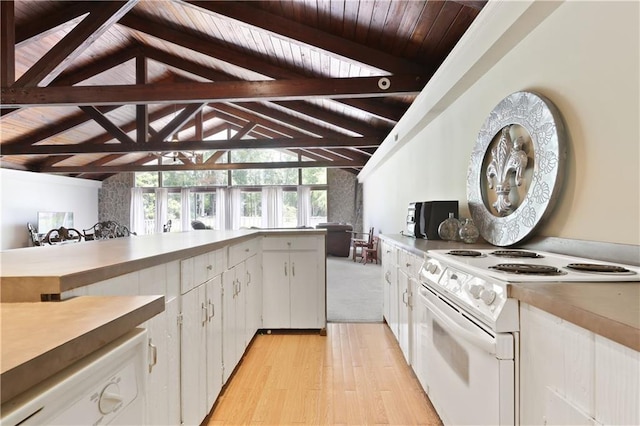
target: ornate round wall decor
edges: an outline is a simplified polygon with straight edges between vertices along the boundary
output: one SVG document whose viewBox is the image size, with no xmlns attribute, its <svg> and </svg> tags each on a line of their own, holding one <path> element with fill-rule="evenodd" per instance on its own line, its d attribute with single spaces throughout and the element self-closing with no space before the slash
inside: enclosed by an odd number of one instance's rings
<svg viewBox="0 0 640 426">
<path fill-rule="evenodd" d="M 513 245 L 528 237 L 545 216 L 551 211 L 560 191 L 566 155 L 566 147 L 563 122 L 555 106 L 543 96 L 530 92 L 516 92 L 503 99 L 488 116 L 480 130 L 471 156 L 467 180 L 467 196 L 471 215 L 483 238 L 490 243 L 499 246 Z"/>
</svg>

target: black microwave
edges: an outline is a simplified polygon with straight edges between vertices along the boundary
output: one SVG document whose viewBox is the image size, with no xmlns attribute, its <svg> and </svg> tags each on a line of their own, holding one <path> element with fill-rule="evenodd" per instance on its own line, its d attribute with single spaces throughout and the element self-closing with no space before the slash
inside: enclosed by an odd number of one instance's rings
<svg viewBox="0 0 640 426">
<path fill-rule="evenodd" d="M 439 240 L 438 229 L 440 223 L 449 217 L 449 213 L 453 213 L 455 218 L 459 218 L 458 207 L 459 209 L 458 201 L 425 201 L 423 202 L 413 202 L 409 203 L 407 218 L 407 235 L 417 238 L 421 238 L 433 240 Z"/>
</svg>

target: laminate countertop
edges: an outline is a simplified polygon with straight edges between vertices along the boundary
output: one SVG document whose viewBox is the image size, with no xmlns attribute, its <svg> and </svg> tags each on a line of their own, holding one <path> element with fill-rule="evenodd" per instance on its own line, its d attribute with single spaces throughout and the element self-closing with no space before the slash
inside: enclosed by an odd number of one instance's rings
<svg viewBox="0 0 640 426">
<path fill-rule="evenodd" d="M 57 302 L 16 303 L 0 303 L 1 338 L 0 359 L 0 394 L 2 403 L 16 396 L 128 332 L 164 310 L 164 296 L 84 296 Z"/>
<path fill-rule="evenodd" d="M 536 307 L 556 316 L 637 351 L 640 351 L 640 281 L 632 282 L 585 282 L 513 283 L 508 286 L 508 296 Z M 473 245 L 435 240 L 421 240 L 401 235 L 383 235 L 383 240 L 391 241 L 415 254 L 422 255 L 429 250 L 471 248 L 489 248 L 494 247 L 482 242 Z"/>
<path fill-rule="evenodd" d="M 72 289 L 165 263 L 198 255 L 263 235 L 285 235 L 318 234 L 326 235 L 326 230 L 304 229 L 287 229 L 269 230 L 247 229 L 232 231 L 204 230 L 136 236 L 51 246 L 33 247 L 9 250 L 0 252 L 0 302 L 33 302 L 42 300 L 41 295 L 57 295 Z"/>
</svg>

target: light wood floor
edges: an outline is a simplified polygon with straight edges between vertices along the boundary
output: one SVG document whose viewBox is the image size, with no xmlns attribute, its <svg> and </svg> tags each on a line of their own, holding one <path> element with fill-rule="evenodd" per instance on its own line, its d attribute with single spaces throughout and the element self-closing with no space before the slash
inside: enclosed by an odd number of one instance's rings
<svg viewBox="0 0 640 426">
<path fill-rule="evenodd" d="M 356 324 L 329 323 L 326 337 L 315 334 L 277 334 L 257 336 L 219 400 L 208 421 L 208 425 L 258 424 L 269 425 L 310 424 L 343 424 L 438 425 L 442 423 L 406 362 L 389 328 L 383 323 Z"/>
</svg>

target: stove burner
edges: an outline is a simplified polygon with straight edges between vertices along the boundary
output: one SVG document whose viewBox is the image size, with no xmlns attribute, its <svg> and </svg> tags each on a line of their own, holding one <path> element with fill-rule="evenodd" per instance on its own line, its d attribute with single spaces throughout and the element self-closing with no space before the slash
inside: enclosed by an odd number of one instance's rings
<svg viewBox="0 0 640 426">
<path fill-rule="evenodd" d="M 585 272 L 611 273 L 615 274 L 620 273 L 634 273 L 626 268 L 614 265 L 597 264 L 583 263 L 572 263 L 565 266 L 569 269 Z"/>
<path fill-rule="evenodd" d="M 482 256 L 482 253 L 478 251 L 470 250 L 452 250 L 447 253 L 447 254 L 456 256 L 469 257 L 478 257 Z"/>
<path fill-rule="evenodd" d="M 566 273 L 559 269 L 552 266 L 531 264 L 500 264 L 493 266 L 491 266 L 488 268 L 504 272 L 519 274 L 534 275 L 547 275 L 552 276 L 559 275 L 563 275 Z"/>
<path fill-rule="evenodd" d="M 518 258 L 541 258 L 544 257 L 534 252 L 517 250 L 499 250 L 491 252 L 491 254 L 499 257 Z"/>
</svg>

